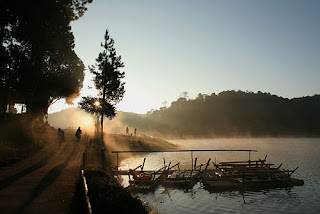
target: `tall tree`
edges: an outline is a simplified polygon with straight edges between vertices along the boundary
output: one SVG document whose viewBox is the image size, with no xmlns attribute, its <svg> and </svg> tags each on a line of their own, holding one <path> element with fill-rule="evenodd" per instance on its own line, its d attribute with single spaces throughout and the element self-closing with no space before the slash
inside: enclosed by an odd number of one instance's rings
<svg viewBox="0 0 320 214">
<path fill-rule="evenodd" d="M 96 60 L 96 65 L 89 67 L 90 71 L 94 74 L 94 79 L 95 86 L 99 93 L 97 97 L 90 97 L 92 96 L 83 97 L 79 104 L 81 108 L 88 112 L 92 114 L 96 114 L 100 121 L 100 129 L 101 139 L 103 142 L 103 122 L 105 117 L 111 119 L 116 116 L 115 109 L 115 105 L 120 101 L 121 101 L 125 92 L 124 87 L 125 83 L 121 81 L 123 80 L 125 73 L 119 69 L 124 67 L 124 64 L 121 60 L 121 56 L 116 56 L 116 51 L 114 47 L 114 40 L 110 38 L 108 30 L 106 30 L 104 43 L 100 43 L 104 50 L 100 52 Z"/>
<path fill-rule="evenodd" d="M 63 97 L 67 97 L 79 92 L 84 76 L 84 65 L 74 51 L 74 39 L 70 24 L 71 21 L 76 20 L 83 15 L 86 10 L 86 4 L 91 3 L 93 0 L 49 0 L 45 1 L 41 0 L 26 1 L 20 0 L 0 0 L 0 40 L 1 44 L 0 49 L 0 88 L 4 98 L 0 100 L 0 110 L 3 111 L 8 102 L 14 102 L 19 100 L 27 104 L 27 110 L 35 115 L 46 113 L 49 106 L 53 100 Z"/>
</svg>

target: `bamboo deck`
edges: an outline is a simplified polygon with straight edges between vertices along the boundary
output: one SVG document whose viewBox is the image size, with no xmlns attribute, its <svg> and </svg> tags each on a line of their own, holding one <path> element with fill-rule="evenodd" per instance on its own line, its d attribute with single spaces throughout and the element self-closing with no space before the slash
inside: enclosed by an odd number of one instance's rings
<svg viewBox="0 0 320 214">
<path fill-rule="evenodd" d="M 164 166 L 158 170 L 144 170 L 145 158 L 143 164 L 131 170 L 118 170 L 114 171 L 115 175 L 129 175 L 130 183 L 127 190 L 136 191 L 149 191 L 154 189 L 159 185 L 170 186 L 170 187 L 187 189 L 192 188 L 194 184 L 201 182 L 204 188 L 210 191 L 241 190 L 277 188 L 284 187 L 300 186 L 304 184 L 303 180 L 296 179 L 291 177 L 298 167 L 294 170 L 289 170 L 281 169 L 282 164 L 275 168 L 273 163 L 267 163 L 266 161 L 267 155 L 264 159 L 254 160 L 250 160 L 250 155 L 248 161 L 238 161 L 214 163 L 210 158 L 206 164 L 197 165 L 197 157 L 192 164 L 192 168 L 188 170 L 180 170 L 178 163 L 170 167 L 171 163 L 167 167 L 164 160 Z M 140 178 L 147 175 L 152 175 L 147 181 Z M 213 169 L 208 168 L 212 162 Z M 255 150 L 240 150 L 250 152 Z M 196 151 L 194 150 L 182 150 L 185 151 Z M 130 174 L 135 178 L 131 179 Z M 201 151 L 209 151 L 207 150 L 198 150 Z M 226 150 L 218 150 L 221 151 L 228 151 Z"/>
</svg>

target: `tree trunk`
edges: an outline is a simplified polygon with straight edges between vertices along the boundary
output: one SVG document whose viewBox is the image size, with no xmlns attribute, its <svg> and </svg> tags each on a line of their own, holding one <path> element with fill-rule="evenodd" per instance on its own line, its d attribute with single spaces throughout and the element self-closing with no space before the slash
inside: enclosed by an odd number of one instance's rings
<svg viewBox="0 0 320 214">
<path fill-rule="evenodd" d="M 1 118 L 3 114 L 3 119 L 4 117 L 4 115 L 7 109 L 8 99 L 8 94 L 7 90 L 3 88 L 0 86 L 0 112 Z"/>
<path fill-rule="evenodd" d="M 105 146 L 104 141 L 103 125 L 104 117 L 104 113 L 102 110 L 101 117 L 101 138 L 103 145 L 104 146 Z M 104 85 L 102 97 L 103 102 L 105 102 L 106 92 L 106 88 Z M 104 73 L 104 77 L 106 75 L 104 71 L 103 75 Z M 104 78 L 105 80 L 105 77 Z"/>
<path fill-rule="evenodd" d="M 104 115 L 102 112 L 101 117 L 101 122 L 100 126 L 101 130 L 101 141 L 103 144 L 104 146 L 104 139 L 103 126 Z"/>
</svg>

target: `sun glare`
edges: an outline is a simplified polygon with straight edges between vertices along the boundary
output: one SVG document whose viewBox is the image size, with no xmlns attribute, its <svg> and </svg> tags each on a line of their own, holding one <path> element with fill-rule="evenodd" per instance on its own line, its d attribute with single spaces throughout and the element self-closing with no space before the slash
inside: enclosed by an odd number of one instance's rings
<svg viewBox="0 0 320 214">
<path fill-rule="evenodd" d="M 97 101 L 93 104 L 97 107 L 100 106 L 100 102 L 98 101 Z"/>
</svg>

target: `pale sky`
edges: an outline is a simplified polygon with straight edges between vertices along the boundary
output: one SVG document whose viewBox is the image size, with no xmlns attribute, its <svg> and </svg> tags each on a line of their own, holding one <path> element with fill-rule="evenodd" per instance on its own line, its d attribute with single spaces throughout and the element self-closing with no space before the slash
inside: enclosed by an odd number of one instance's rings
<svg viewBox="0 0 320 214">
<path fill-rule="evenodd" d="M 217 93 L 227 90 L 258 91 L 266 92 L 289 98 L 320 94 L 320 1 L 314 0 L 226 0 L 222 1 L 210 0 L 134 0 L 94 0 L 83 17 L 72 23 L 76 46 L 75 50 L 86 66 L 94 64 L 95 60 L 101 50 L 100 45 L 104 38 L 105 30 L 109 28 L 109 33 L 115 41 L 115 48 L 125 64 L 125 72 L 126 92 L 124 98 L 117 106 L 117 110 L 140 113 L 145 113 L 152 109 L 159 109 L 166 100 L 169 106 L 172 101 L 176 100 L 183 91 L 189 92 L 189 98 L 195 98 L 198 93 L 206 94 Z M 62 99 L 49 108 L 49 113 L 70 107 Z M 92 77 L 87 70 L 83 89 L 82 96 L 92 93 L 87 87 Z"/>
</svg>

